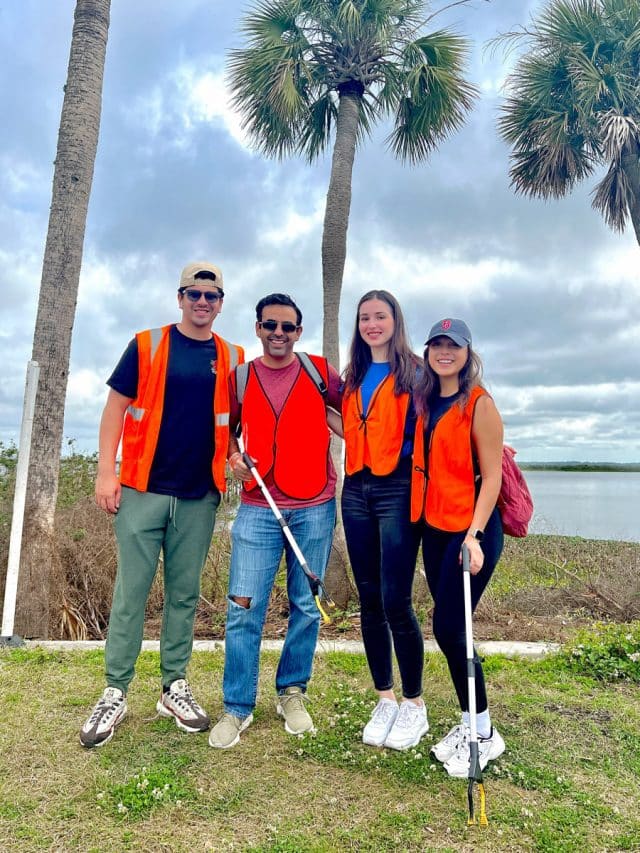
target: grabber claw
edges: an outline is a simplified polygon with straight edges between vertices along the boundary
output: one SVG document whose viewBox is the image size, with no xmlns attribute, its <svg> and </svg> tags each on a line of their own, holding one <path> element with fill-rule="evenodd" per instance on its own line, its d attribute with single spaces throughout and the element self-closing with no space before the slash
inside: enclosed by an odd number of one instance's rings
<svg viewBox="0 0 640 853">
<path fill-rule="evenodd" d="M 473 779 L 469 781 L 467 793 L 469 809 L 469 817 L 467 821 L 468 826 L 478 825 L 484 827 L 488 826 L 488 819 L 486 813 L 486 797 L 483 782 L 477 782 L 479 799 L 479 814 L 476 820 L 474 805 L 473 788 L 476 783 Z"/>
<path fill-rule="evenodd" d="M 318 609 L 322 617 L 323 624 L 331 624 L 331 618 L 329 614 L 325 610 L 322 605 L 321 599 L 319 594 L 314 596 L 315 602 Z M 332 602 L 329 606 L 331 606 Z"/>
</svg>

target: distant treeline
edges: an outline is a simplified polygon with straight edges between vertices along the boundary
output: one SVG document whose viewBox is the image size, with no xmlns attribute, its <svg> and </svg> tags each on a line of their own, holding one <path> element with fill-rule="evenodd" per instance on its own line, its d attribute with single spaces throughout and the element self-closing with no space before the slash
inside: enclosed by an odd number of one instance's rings
<svg viewBox="0 0 640 853">
<path fill-rule="evenodd" d="M 523 470 L 568 471 L 567 472 L 640 472 L 640 463 L 593 462 L 595 463 L 567 461 L 569 462 L 546 463 L 542 462 L 519 462 L 519 466 Z"/>
</svg>

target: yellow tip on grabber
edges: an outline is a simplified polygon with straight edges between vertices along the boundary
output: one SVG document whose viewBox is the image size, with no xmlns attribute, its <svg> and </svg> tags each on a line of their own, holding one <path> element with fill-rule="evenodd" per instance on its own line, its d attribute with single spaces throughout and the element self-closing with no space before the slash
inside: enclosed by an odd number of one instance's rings
<svg viewBox="0 0 640 853">
<path fill-rule="evenodd" d="M 468 819 L 467 824 L 469 826 L 478 825 L 484 827 L 488 826 L 488 819 L 486 813 L 486 799 L 484 787 L 482 783 L 477 783 L 479 798 L 479 815 L 477 820 L 472 813 Z"/>
<path fill-rule="evenodd" d="M 331 618 L 327 612 L 324 609 L 321 602 L 320 595 L 316 595 L 314 598 L 318 609 L 322 616 L 323 624 L 331 624 Z"/>
</svg>

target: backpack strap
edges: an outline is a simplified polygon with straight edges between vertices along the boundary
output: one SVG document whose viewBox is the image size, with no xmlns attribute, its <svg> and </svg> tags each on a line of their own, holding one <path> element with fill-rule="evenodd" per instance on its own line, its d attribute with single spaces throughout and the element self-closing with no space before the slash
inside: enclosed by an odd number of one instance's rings
<svg viewBox="0 0 640 853">
<path fill-rule="evenodd" d="M 328 388 L 321 374 L 309 356 L 306 352 L 296 352 L 296 356 L 300 362 L 301 366 L 307 373 L 314 383 L 322 396 L 325 398 L 328 392 Z"/>
<path fill-rule="evenodd" d="M 236 380 L 236 395 L 238 403 L 242 406 L 242 403 L 248 379 L 249 371 L 249 362 L 245 362 L 238 365 L 234 368 Z"/>
</svg>

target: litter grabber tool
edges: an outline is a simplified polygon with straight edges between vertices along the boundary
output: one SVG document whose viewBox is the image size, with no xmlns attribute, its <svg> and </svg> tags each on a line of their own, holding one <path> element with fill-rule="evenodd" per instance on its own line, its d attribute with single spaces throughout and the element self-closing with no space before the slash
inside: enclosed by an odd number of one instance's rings
<svg viewBox="0 0 640 853">
<path fill-rule="evenodd" d="M 331 618 L 322 605 L 321 597 L 324 596 L 327 606 L 331 608 L 336 606 L 330 597 L 322 580 L 311 570 L 288 525 L 258 471 L 253 461 L 245 449 L 242 435 L 238 435 L 238 442 L 243 461 L 252 474 L 280 525 L 300 565 L 306 576 L 317 607 L 325 624 L 331 623 Z"/>
<path fill-rule="evenodd" d="M 480 767 L 477 727 L 476 693 L 472 617 L 470 573 L 470 554 L 467 546 L 462 544 L 462 555 L 464 603 L 466 644 L 467 675 L 468 683 L 468 699 L 470 722 L 470 757 L 467 792 L 469 813 L 468 825 L 488 826 L 488 821 L 486 814 L 486 799 L 481 766 Z M 474 805 L 474 785 L 477 785 L 479 800 L 479 814 L 476 820 Z"/>
</svg>

